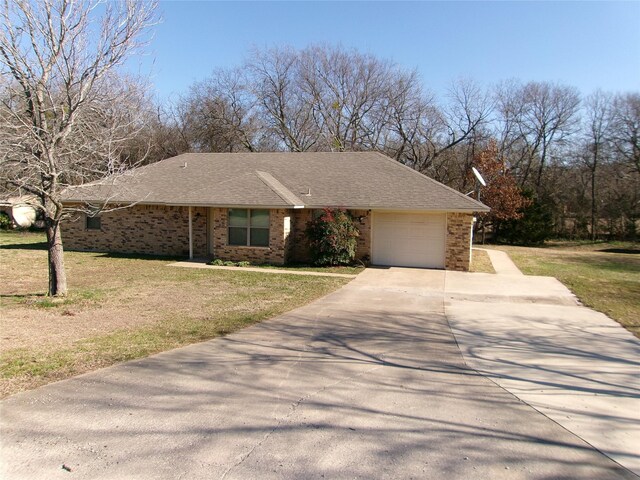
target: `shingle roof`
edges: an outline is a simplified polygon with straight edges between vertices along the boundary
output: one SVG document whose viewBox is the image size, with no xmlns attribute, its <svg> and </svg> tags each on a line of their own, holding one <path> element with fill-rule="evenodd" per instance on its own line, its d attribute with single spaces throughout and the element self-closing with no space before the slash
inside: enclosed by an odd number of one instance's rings
<svg viewBox="0 0 640 480">
<path fill-rule="evenodd" d="M 373 152 L 352 152 L 344 153 L 220 153 L 184 154 L 136 169 L 124 176 L 68 189 L 64 198 L 66 202 L 95 202 L 126 203 L 132 202 L 175 205 L 289 208 L 293 207 L 318 208 L 327 206 L 368 209 L 451 211 L 488 211 L 488 207 L 379 153 Z"/>
</svg>

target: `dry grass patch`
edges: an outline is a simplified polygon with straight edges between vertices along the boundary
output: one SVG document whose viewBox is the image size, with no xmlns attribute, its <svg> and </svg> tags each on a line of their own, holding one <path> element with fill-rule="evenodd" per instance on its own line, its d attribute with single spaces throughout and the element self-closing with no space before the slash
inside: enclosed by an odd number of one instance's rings
<svg viewBox="0 0 640 480">
<path fill-rule="evenodd" d="M 544 248 L 500 246 L 491 247 L 507 252 L 523 273 L 533 275 L 554 276 L 574 292 L 583 304 L 608 315 L 640 338 L 640 245 L 631 243 L 598 243 L 594 244 L 561 242 L 555 242 Z"/>
<path fill-rule="evenodd" d="M 41 234 L 8 232 L 0 235 L 0 395 L 4 396 L 98 368 L 223 335 L 305 304 L 344 285 L 348 278 L 299 276 L 236 271 L 168 268 L 167 264 L 176 259 L 132 257 L 94 253 L 65 252 L 70 292 L 69 297 L 59 300 L 45 296 L 47 285 L 46 252 Z"/>
<path fill-rule="evenodd" d="M 480 273 L 489 273 L 496 274 L 495 270 L 489 256 L 487 252 L 483 250 L 480 250 L 474 247 L 472 251 L 472 259 L 470 271 Z"/>
</svg>

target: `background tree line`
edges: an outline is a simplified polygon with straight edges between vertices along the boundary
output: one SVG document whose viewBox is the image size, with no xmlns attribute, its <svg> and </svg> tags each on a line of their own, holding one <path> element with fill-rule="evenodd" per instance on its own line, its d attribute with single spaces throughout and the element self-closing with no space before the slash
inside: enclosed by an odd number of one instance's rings
<svg viewBox="0 0 640 480">
<path fill-rule="evenodd" d="M 417 73 L 380 58 L 341 47 L 321 45 L 298 50 L 285 47 L 253 51 L 241 66 L 216 71 L 194 85 L 175 102 L 150 110 L 145 135 L 139 135 L 126 153 L 135 159 L 151 145 L 146 161 L 152 162 L 184 152 L 295 151 L 379 151 L 464 193 L 474 189 L 475 180 L 468 172 L 481 153 L 490 149 L 502 167 L 502 174 L 512 176 L 519 188 L 531 199 L 518 228 L 536 228 L 544 234 L 583 238 L 635 238 L 640 212 L 640 94 L 597 91 L 585 97 L 574 87 L 555 83 L 508 81 L 486 88 L 469 78 L 454 80 L 445 96 L 439 98 L 429 91 Z M 513 236 L 515 225 L 497 218 L 491 222 Z M 521 225 L 531 219 L 536 225 Z"/>
<path fill-rule="evenodd" d="M 81 168 L 58 173 L 62 186 L 77 184 L 103 177 L 105 173 L 123 171 L 129 166 L 155 162 L 184 152 L 295 151 L 379 151 L 465 194 L 478 187 L 470 169 L 474 165 L 491 180 L 489 187 L 481 189 L 481 196 L 496 212 L 479 220 L 479 228 L 490 224 L 504 241 L 537 241 L 553 235 L 577 238 L 635 238 L 640 216 L 640 93 L 595 92 L 585 97 L 573 87 L 556 83 L 510 80 L 487 87 L 466 77 L 454 80 L 445 94 L 438 97 L 424 85 L 429 80 L 386 59 L 337 46 L 317 45 L 298 50 L 288 47 L 255 50 L 236 68 L 220 69 L 193 85 L 176 100 L 164 104 L 154 101 L 140 80 L 111 72 L 93 93 L 101 97 L 92 103 L 82 100 L 84 118 L 76 121 L 80 141 L 65 143 L 83 159 Z M 4 108 L 0 113 L 6 138 L 3 168 L 4 185 L 25 185 L 25 169 L 6 160 L 19 153 L 14 146 L 27 144 L 14 130 L 35 131 L 14 112 L 30 112 L 19 82 L 4 84 Z M 41 177 L 41 168 L 30 163 L 28 174 Z M 70 110 L 61 102 L 60 119 Z M 529 200 L 518 198 L 519 191 Z"/>
<path fill-rule="evenodd" d="M 133 167 L 187 152 L 377 150 L 462 192 L 477 192 L 471 166 L 479 167 L 490 181 L 482 197 L 494 209 L 480 221 L 510 241 L 541 240 L 549 233 L 597 238 L 598 232 L 611 236 L 635 238 L 639 201 L 640 150 L 638 140 L 640 102 L 638 93 L 611 94 L 599 91 L 584 99 L 573 87 L 549 83 L 509 81 L 487 89 L 468 79 L 456 80 L 441 99 L 427 90 L 417 73 L 380 58 L 340 47 L 319 45 L 303 49 L 281 48 L 256 50 L 237 68 L 218 70 L 169 105 L 152 102 L 145 80 L 125 74 L 125 60 L 144 51 L 158 18 L 156 1 L 127 0 L 103 3 L 99 0 L 14 0 L 0 5 L 0 202 L 14 196 L 34 207 L 43 220 L 47 235 L 50 295 L 65 295 L 67 289 L 60 224 L 64 217 L 80 213 L 94 215 L 107 209 L 128 207 L 103 202 L 99 205 L 67 205 L 61 194 L 69 187 L 100 180 L 108 187 Z"/>
</svg>

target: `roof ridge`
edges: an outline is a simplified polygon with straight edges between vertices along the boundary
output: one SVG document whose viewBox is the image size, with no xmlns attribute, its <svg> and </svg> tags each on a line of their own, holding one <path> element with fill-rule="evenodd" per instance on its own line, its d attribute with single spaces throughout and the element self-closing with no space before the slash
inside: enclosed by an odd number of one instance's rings
<svg viewBox="0 0 640 480">
<path fill-rule="evenodd" d="M 381 156 L 385 159 L 400 167 L 404 168 L 416 175 L 418 175 L 422 178 L 426 179 L 435 184 L 439 187 L 443 187 L 454 193 L 462 198 L 469 200 L 484 208 L 488 208 L 486 205 L 460 192 L 453 188 L 448 186 L 441 182 L 439 182 L 432 178 L 426 175 L 421 173 L 414 169 L 378 151 L 372 152 Z"/>
<path fill-rule="evenodd" d="M 294 206 L 304 206 L 304 202 L 301 200 L 272 175 L 270 173 L 256 170 L 255 172 L 260 179 L 280 197 L 284 201 L 289 203 Z"/>
</svg>

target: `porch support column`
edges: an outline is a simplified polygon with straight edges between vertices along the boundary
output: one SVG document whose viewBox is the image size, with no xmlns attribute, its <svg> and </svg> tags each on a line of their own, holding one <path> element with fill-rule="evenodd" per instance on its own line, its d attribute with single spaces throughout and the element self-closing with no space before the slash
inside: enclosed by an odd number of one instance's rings
<svg viewBox="0 0 640 480">
<path fill-rule="evenodd" d="M 190 205 L 188 208 L 188 225 L 189 247 L 189 259 L 193 259 L 193 229 L 192 212 L 192 208 Z"/>
</svg>

